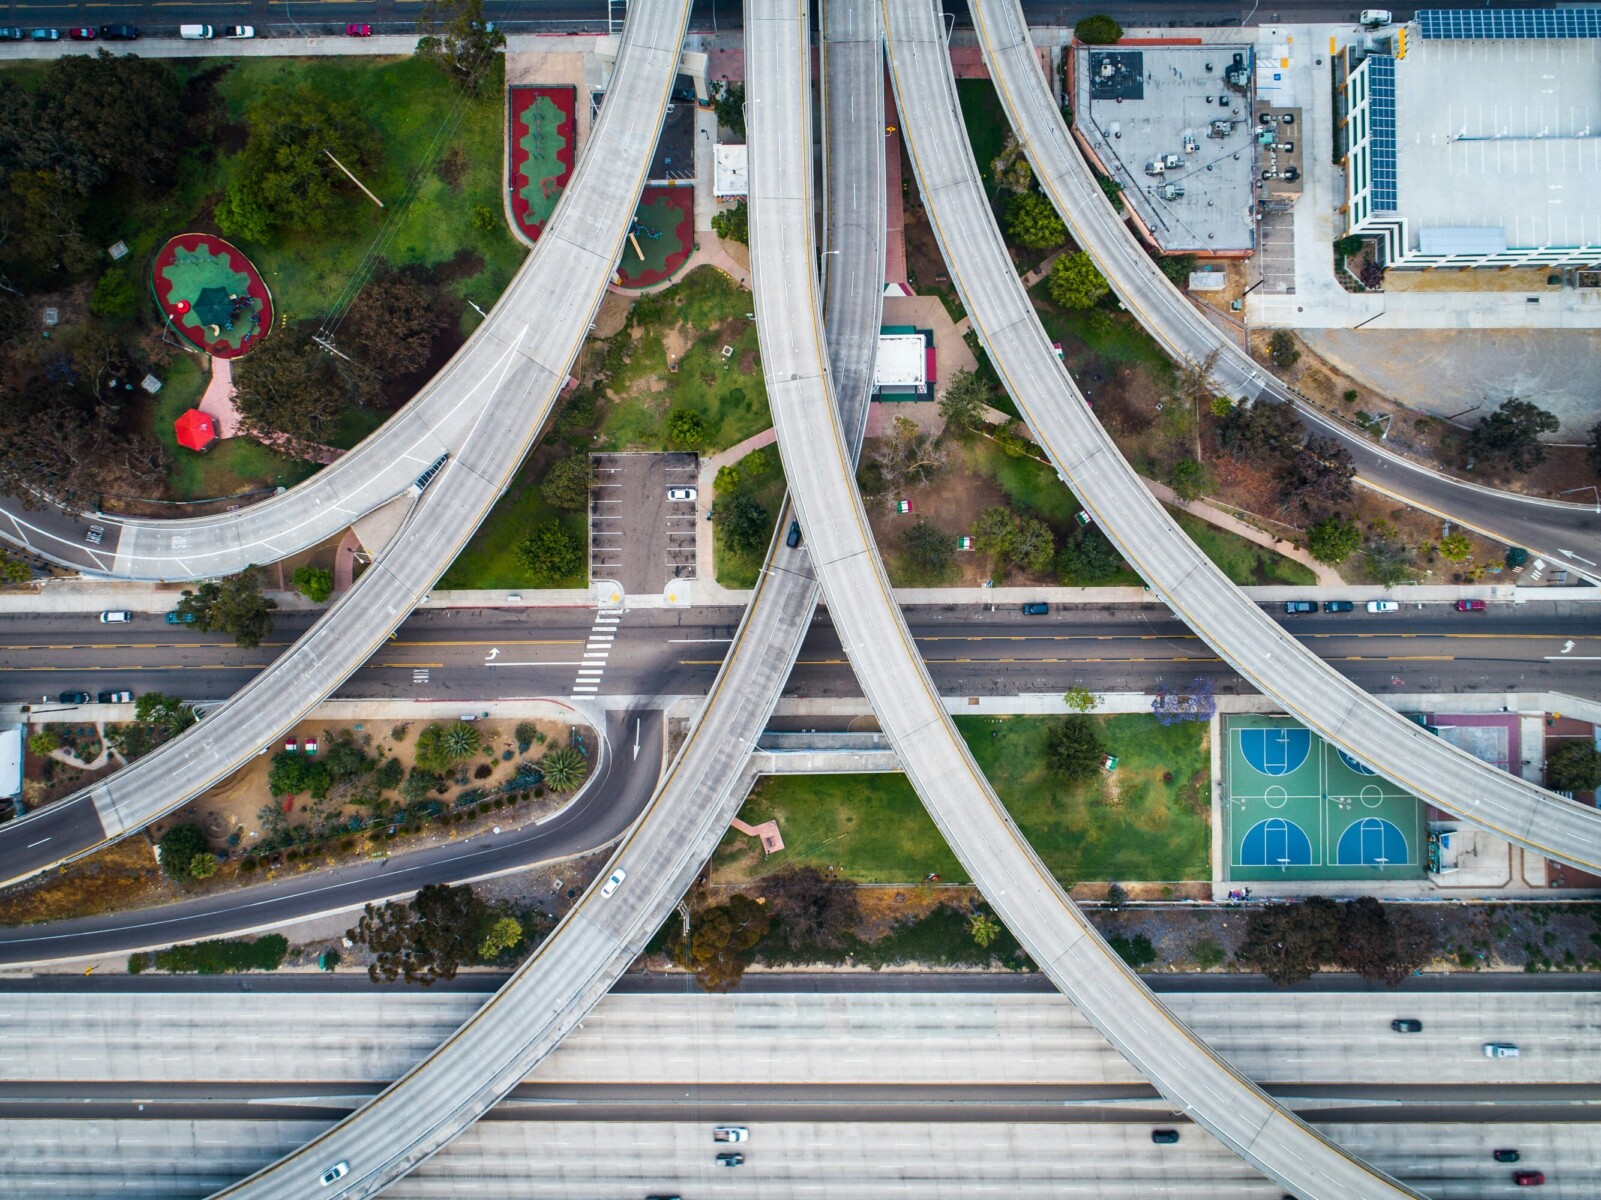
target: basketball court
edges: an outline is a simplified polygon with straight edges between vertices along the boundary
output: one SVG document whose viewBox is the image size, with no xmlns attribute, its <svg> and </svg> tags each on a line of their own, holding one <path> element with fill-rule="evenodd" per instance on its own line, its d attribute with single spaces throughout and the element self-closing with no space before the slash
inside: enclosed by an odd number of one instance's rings
<svg viewBox="0 0 1601 1200">
<path fill-rule="evenodd" d="M 1330 880 L 1422 877 L 1425 830 L 1422 803 L 1289 718 L 1239 717 L 1225 719 L 1225 839 L 1229 849 L 1228 878 L 1232 880 Z"/>
</svg>

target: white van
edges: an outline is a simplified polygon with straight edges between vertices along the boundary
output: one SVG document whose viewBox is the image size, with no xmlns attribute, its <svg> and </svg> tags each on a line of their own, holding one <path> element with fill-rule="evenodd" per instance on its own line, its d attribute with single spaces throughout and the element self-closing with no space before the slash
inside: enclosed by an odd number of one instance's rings
<svg viewBox="0 0 1601 1200">
<path fill-rule="evenodd" d="M 1370 28 L 1376 28 L 1392 24 L 1392 13 L 1387 10 L 1361 10 L 1359 21 L 1362 26 Z"/>
<path fill-rule="evenodd" d="M 180 28 L 180 38 L 191 40 L 207 40 L 213 38 L 213 29 L 210 25 L 198 24 L 182 24 Z"/>
</svg>

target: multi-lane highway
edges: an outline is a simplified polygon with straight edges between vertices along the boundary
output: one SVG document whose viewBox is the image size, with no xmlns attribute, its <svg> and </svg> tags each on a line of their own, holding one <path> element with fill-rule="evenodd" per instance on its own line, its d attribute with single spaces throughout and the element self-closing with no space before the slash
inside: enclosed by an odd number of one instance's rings
<svg viewBox="0 0 1601 1200">
<path fill-rule="evenodd" d="M 907 624 L 943 696 L 1060 692 L 1077 683 L 1098 691 L 1149 691 L 1158 683 L 1207 675 L 1223 691 L 1248 687 L 1192 630 L 1155 604 L 1134 606 L 1061 606 L 1045 617 L 1025 616 L 1017 606 L 908 606 Z M 1552 691 L 1596 697 L 1601 653 L 1601 613 L 1589 605 L 1532 603 L 1463 615 L 1440 603 L 1381 616 L 1358 614 L 1283 617 L 1280 604 L 1266 606 L 1282 628 L 1369 692 Z M 225 699 L 286 652 L 312 618 L 292 613 L 279 617 L 279 635 L 256 649 L 240 649 L 225 638 L 167 626 L 104 626 L 90 618 L 49 615 L 0 617 L 0 703 L 29 703 L 77 717 L 102 710 L 59 707 L 54 697 L 66 690 L 164 691 L 196 702 Z M 435 609 L 415 613 L 334 695 L 342 699 L 471 701 L 569 695 L 594 621 L 589 609 Z M 711 606 L 689 610 L 631 610 L 621 621 L 596 695 L 639 700 L 706 694 L 731 644 L 743 610 Z M 854 696 L 861 693 L 826 609 L 820 609 L 811 622 L 784 694 L 797 697 Z"/>
</svg>

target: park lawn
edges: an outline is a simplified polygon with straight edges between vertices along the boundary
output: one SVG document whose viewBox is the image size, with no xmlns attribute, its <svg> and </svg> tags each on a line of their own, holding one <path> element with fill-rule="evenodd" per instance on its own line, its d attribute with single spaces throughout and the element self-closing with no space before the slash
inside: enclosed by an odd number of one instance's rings
<svg viewBox="0 0 1601 1200">
<path fill-rule="evenodd" d="M 976 165 L 987 190 L 993 195 L 995 185 L 991 168 L 993 161 L 1002 152 L 1010 125 L 993 84 L 988 78 L 980 79 L 960 79 L 956 81 L 959 101 Z"/>
<path fill-rule="evenodd" d="M 1120 758 L 1118 769 L 1081 783 L 1064 784 L 1052 777 L 1045 765 L 1046 738 L 1054 717 L 956 717 L 956 723 L 979 765 L 1037 853 L 1064 884 L 1088 881 L 1173 881 L 1210 878 L 1210 813 L 1208 725 L 1200 721 L 1161 726 L 1152 715 L 1130 714 L 1097 718 L 1110 753 Z"/>
<path fill-rule="evenodd" d="M 688 408 L 701 414 L 707 434 L 701 450 L 708 453 L 723 450 L 772 426 L 761 367 L 750 295 L 715 267 L 700 267 L 667 291 L 636 300 L 631 318 L 634 337 L 620 369 L 609 379 L 596 450 L 666 450 L 665 416 L 673 408 Z M 668 353 L 673 353 L 676 369 L 669 370 Z"/>
<path fill-rule="evenodd" d="M 206 384 L 199 354 L 179 353 L 161 373 L 164 382 L 154 407 L 154 434 L 165 448 L 171 465 L 167 476 L 174 498 L 182 500 L 203 500 L 227 497 L 261 488 L 280 486 L 291 487 L 312 475 L 318 465 L 282 456 L 250 439 L 237 437 L 216 442 L 203 454 L 178 446 L 173 424 L 181 414 L 199 403 Z"/>
<path fill-rule="evenodd" d="M 1221 529 L 1185 512 L 1170 508 L 1169 512 L 1188 536 L 1235 584 L 1243 586 L 1278 584 L 1293 585 L 1311 585 L 1316 583 L 1315 573 L 1303 564 L 1262 547 L 1230 531 Z"/>
<path fill-rule="evenodd" d="M 526 459 L 505 495 L 501 497 L 435 587 L 445 590 L 508 589 L 534 586 L 532 576 L 516 555 L 516 546 L 537 526 L 551 520 L 560 520 L 584 543 L 586 564 L 588 530 L 586 512 L 566 513 L 545 504 L 538 485 L 549 464 L 537 453 Z M 587 586 L 587 566 L 571 577 L 551 585 L 558 588 L 582 588 Z"/>
<path fill-rule="evenodd" d="M 717 882 L 741 882 L 794 864 L 837 868 L 842 877 L 858 883 L 913 883 L 930 873 L 940 874 L 942 883 L 966 883 L 967 877 L 909 783 L 901 773 L 763 777 L 741 808 L 740 819 L 752 825 L 777 819 L 786 848 L 775 854 L 763 857 L 758 838 L 729 829 L 712 860 L 712 877 Z"/>
<path fill-rule="evenodd" d="M 713 503 L 719 503 L 735 495 L 742 495 L 761 505 L 774 523 L 779 519 L 788 487 L 776 444 L 755 450 L 734 464 L 741 475 L 739 485 L 727 496 L 718 492 Z M 725 546 L 722 532 L 714 525 L 714 559 L 716 580 L 722 586 L 735 589 L 755 588 L 765 558 L 766 546 L 753 555 L 736 554 Z"/>
<path fill-rule="evenodd" d="M 1070 310 L 1060 308 L 1049 299 L 1048 282 L 1043 280 L 1029 291 L 1042 325 L 1053 341 L 1061 342 L 1070 371 L 1075 371 L 1075 349 L 1081 348 L 1095 355 L 1105 367 L 1136 366 L 1145 368 L 1164 389 L 1171 383 L 1173 372 L 1172 362 L 1159 344 L 1128 314 L 1104 309 Z"/>
</svg>

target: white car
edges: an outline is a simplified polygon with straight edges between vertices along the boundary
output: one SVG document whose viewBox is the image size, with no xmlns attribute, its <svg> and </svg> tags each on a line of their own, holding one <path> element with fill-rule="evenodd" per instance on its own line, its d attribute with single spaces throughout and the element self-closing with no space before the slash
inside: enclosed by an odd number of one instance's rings
<svg viewBox="0 0 1601 1200">
<path fill-rule="evenodd" d="M 603 886 L 600 893 L 603 898 L 612 896 L 627 876 L 627 872 L 620 867 L 609 877 Z"/>
<path fill-rule="evenodd" d="M 108 610 L 101 613 L 99 619 L 101 623 L 130 623 L 133 618 L 133 612 L 126 610 Z"/>
<path fill-rule="evenodd" d="M 749 1140 L 749 1131 L 747 1127 L 733 1126 L 718 1126 L 713 1129 L 714 1143 L 742 1143 Z"/>
<path fill-rule="evenodd" d="M 223 38 L 232 40 L 251 39 L 256 36 L 254 26 L 223 26 L 222 31 Z"/>
<path fill-rule="evenodd" d="M 341 1160 L 329 1168 L 323 1173 L 320 1179 L 321 1185 L 327 1186 L 346 1176 L 349 1171 L 348 1161 Z"/>
<path fill-rule="evenodd" d="M 1519 1049 L 1517 1045 L 1509 1043 L 1485 1043 L 1482 1048 L 1484 1056 L 1488 1058 L 1510 1058 L 1519 1056 Z"/>
<path fill-rule="evenodd" d="M 1369 28 L 1376 28 L 1392 24 L 1392 13 L 1387 10 L 1362 10 L 1359 19 L 1360 24 Z"/>
<path fill-rule="evenodd" d="M 668 489 L 667 496 L 670 501 L 683 501 L 692 502 L 696 501 L 698 494 L 697 489 L 692 487 L 673 487 Z"/>
<path fill-rule="evenodd" d="M 1386 613 L 1399 611 L 1399 603 L 1393 600 L 1375 600 L 1367 602 L 1366 609 L 1369 613 Z"/>
</svg>

